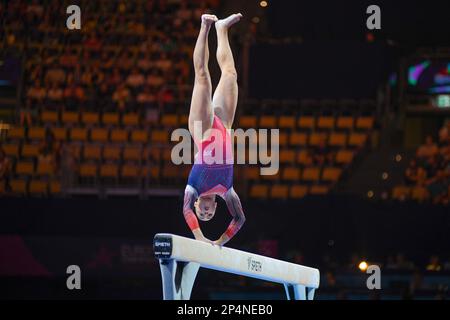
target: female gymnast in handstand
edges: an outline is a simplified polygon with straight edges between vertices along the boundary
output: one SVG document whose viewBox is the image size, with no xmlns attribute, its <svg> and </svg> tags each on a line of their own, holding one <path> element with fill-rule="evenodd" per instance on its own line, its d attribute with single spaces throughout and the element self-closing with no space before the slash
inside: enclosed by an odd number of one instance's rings
<svg viewBox="0 0 450 320">
<path fill-rule="evenodd" d="M 233 153 L 230 133 L 226 129 L 231 129 L 236 111 L 238 96 L 237 76 L 232 53 L 228 39 L 228 29 L 242 18 L 242 14 L 234 14 L 220 21 L 215 15 L 202 15 L 201 27 L 194 51 L 193 58 L 195 73 L 195 79 L 189 117 L 189 130 L 193 139 L 199 150 L 190 173 L 185 191 L 183 211 L 184 217 L 194 236 L 198 240 L 221 246 L 228 242 L 239 230 L 245 222 L 245 218 L 239 198 L 233 188 Z M 217 205 L 216 200 L 217 195 L 223 198 L 233 219 L 224 233 L 218 240 L 212 241 L 205 237 L 200 228 L 198 220 L 209 221 L 214 217 Z M 212 99 L 212 86 L 208 66 L 209 55 L 208 40 L 209 31 L 214 23 L 218 37 L 217 58 L 221 71 L 221 78 Z M 211 143 L 219 142 L 223 149 L 221 161 L 217 162 L 211 151 L 206 151 Z M 218 139 L 210 133 L 214 129 L 221 133 L 222 139 Z M 202 130 L 196 130 L 200 124 Z"/>
</svg>

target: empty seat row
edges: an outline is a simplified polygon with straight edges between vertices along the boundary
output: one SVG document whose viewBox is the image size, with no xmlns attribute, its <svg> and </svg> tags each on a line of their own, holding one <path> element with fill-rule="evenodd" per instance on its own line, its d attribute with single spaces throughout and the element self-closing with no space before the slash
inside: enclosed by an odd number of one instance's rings
<svg viewBox="0 0 450 320">
<path fill-rule="evenodd" d="M 263 184 L 255 184 L 250 187 L 249 195 L 253 198 L 260 199 L 285 199 L 289 198 L 294 199 L 301 199 L 309 194 L 314 195 L 322 195 L 327 194 L 330 190 L 330 186 L 326 185 L 315 185 L 311 186 L 303 185 L 288 185 L 278 184 L 270 186 Z"/>
<path fill-rule="evenodd" d="M 256 167 L 249 167 L 244 170 L 243 174 L 247 180 L 252 181 L 264 180 L 269 181 L 273 181 L 280 180 L 288 182 L 305 181 L 319 181 L 317 180 L 325 181 L 334 182 L 338 181 L 342 174 L 343 170 L 337 167 L 324 167 L 323 169 L 319 167 L 306 167 L 302 169 L 295 167 L 289 167 L 281 168 L 277 175 L 261 175 L 260 169 Z"/>
<path fill-rule="evenodd" d="M 96 126 L 100 124 L 107 126 L 120 126 L 118 125 L 133 127 L 138 127 L 141 123 L 141 116 L 137 113 L 129 113 L 121 115 L 118 113 L 103 113 L 103 114 L 92 112 L 75 112 L 65 111 L 60 113 L 55 111 L 42 111 L 40 118 L 41 122 L 44 123 L 56 124 L 61 123 L 65 125 L 74 125 L 83 124 L 87 126 L 94 125 Z M 160 119 L 156 118 L 152 120 L 146 120 L 146 123 L 153 122 L 161 125 L 165 127 L 169 127 L 186 126 L 188 121 L 187 115 L 178 116 L 177 114 L 165 114 L 167 115 L 162 115 Z"/>
<path fill-rule="evenodd" d="M 292 116 L 279 116 L 281 117 L 264 115 L 259 117 L 257 116 L 252 116 L 247 115 L 239 117 L 239 126 L 243 128 L 270 128 L 291 129 L 293 130 L 297 128 L 307 130 L 319 129 L 324 130 L 330 130 L 337 129 L 350 131 L 354 129 L 363 130 L 371 130 L 374 126 L 374 117 L 362 117 L 354 118 L 350 116 L 342 116 L 338 117 L 330 116 L 321 116 L 317 117 L 311 116 L 302 116 L 298 117 Z"/>
<path fill-rule="evenodd" d="M 129 142 L 127 141 L 145 143 L 149 142 L 165 144 L 170 142 L 169 132 L 166 130 L 152 130 L 150 131 L 142 129 L 129 130 L 125 129 L 112 129 L 97 127 L 90 128 L 82 127 L 75 127 L 71 128 L 61 127 L 52 127 L 50 129 L 55 139 L 59 141 L 65 141 L 69 140 L 73 141 L 118 142 Z M 24 127 L 13 127 L 7 131 L 7 137 L 9 141 L 15 141 L 27 138 L 30 140 L 44 140 L 46 135 L 46 129 L 42 127 L 37 127 L 29 128 L 26 135 Z"/>
<path fill-rule="evenodd" d="M 41 180 L 34 180 L 28 181 L 24 179 L 12 179 L 9 184 L 13 193 L 18 195 L 25 194 L 37 195 L 42 194 L 42 195 L 47 194 L 51 194 L 56 195 L 61 193 L 61 185 L 60 181 L 56 180 L 47 181 Z M 6 193 L 5 186 L 2 182 L 0 185 L 0 195 Z"/>
</svg>

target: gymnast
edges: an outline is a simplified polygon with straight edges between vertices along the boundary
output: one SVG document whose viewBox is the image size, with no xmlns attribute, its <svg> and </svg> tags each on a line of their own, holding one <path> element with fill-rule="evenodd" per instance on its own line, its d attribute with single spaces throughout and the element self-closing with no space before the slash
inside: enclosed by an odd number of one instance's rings
<svg viewBox="0 0 450 320">
<path fill-rule="evenodd" d="M 193 58 L 195 73 L 195 80 L 190 108 L 189 123 L 189 131 L 199 151 L 195 156 L 195 160 L 188 179 L 184 197 L 183 213 L 187 223 L 197 240 L 221 246 L 228 242 L 240 229 L 245 221 L 245 218 L 239 198 L 233 188 L 233 157 L 232 142 L 229 130 L 232 126 L 238 101 L 238 93 L 237 76 L 232 53 L 228 39 L 228 29 L 242 18 L 242 14 L 238 13 L 220 21 L 215 15 L 204 14 L 201 19 L 201 27 L 194 51 Z M 214 217 L 217 206 L 216 195 L 223 198 L 232 217 L 232 220 L 225 232 L 216 241 L 212 241 L 205 237 L 200 228 L 198 220 L 209 221 Z M 209 31 L 214 23 L 218 40 L 217 59 L 221 72 L 221 78 L 212 98 L 212 86 L 208 66 L 209 55 L 208 40 Z M 223 149 L 221 161 L 216 161 L 214 150 L 208 152 L 208 146 L 218 142 Z M 211 133 L 213 131 L 221 133 L 222 140 Z M 197 130 L 199 124 L 201 129 Z"/>
</svg>

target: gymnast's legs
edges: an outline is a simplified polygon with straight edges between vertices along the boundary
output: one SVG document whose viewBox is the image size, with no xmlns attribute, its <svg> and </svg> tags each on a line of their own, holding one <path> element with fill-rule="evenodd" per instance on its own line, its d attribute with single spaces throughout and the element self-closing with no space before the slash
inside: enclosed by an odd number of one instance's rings
<svg viewBox="0 0 450 320">
<path fill-rule="evenodd" d="M 213 121 L 213 117 L 214 113 L 211 100 L 212 92 L 212 87 L 208 64 L 209 58 L 208 37 L 211 26 L 219 19 L 215 16 L 206 14 L 202 16 L 201 27 L 195 47 L 193 56 L 193 60 L 195 73 L 195 78 L 189 117 L 189 130 L 195 141 L 201 141 L 203 137 L 204 132 L 211 128 Z M 194 126 L 200 122 L 202 126 L 202 132 L 196 132 L 199 130 L 194 130 Z"/>
<path fill-rule="evenodd" d="M 217 59 L 221 72 L 221 77 L 214 94 L 213 101 L 214 111 L 215 115 L 219 117 L 226 128 L 230 129 L 233 123 L 238 99 L 238 94 L 237 73 L 235 67 L 234 61 L 228 38 L 228 31 L 231 26 L 240 21 L 242 14 L 234 14 L 225 19 L 217 21 L 215 25 L 217 33 L 218 42 L 217 53 Z"/>
</svg>

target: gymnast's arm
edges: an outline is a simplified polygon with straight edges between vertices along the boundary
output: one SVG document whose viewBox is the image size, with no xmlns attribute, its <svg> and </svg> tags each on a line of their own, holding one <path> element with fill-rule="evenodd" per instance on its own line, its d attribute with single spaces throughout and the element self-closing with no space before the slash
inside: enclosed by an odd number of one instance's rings
<svg viewBox="0 0 450 320">
<path fill-rule="evenodd" d="M 216 241 L 214 243 L 218 245 L 223 245 L 236 235 L 236 233 L 241 229 L 246 219 L 242 207 L 239 197 L 232 187 L 226 192 L 224 199 L 227 205 L 229 211 L 233 218 L 227 229 L 223 235 Z"/>
<path fill-rule="evenodd" d="M 185 190 L 183 209 L 183 213 L 184 217 L 196 240 L 204 241 L 205 242 L 212 243 L 212 241 L 204 237 L 199 225 L 198 220 L 193 210 L 195 201 L 198 197 L 197 191 L 191 186 L 188 184 Z"/>
</svg>

